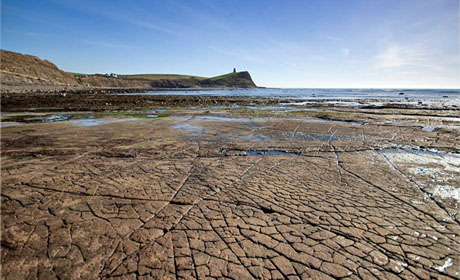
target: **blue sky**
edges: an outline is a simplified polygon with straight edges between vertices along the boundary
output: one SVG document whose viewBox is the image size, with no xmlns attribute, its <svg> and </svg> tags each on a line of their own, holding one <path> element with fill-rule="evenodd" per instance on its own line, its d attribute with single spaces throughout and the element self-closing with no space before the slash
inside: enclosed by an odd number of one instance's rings
<svg viewBox="0 0 460 280">
<path fill-rule="evenodd" d="M 234 0 L 156 1 L 138 0 L 134 1 L 60 0 L 2 0 L 1 5 L 1 48 L 34 55 L 54 62 L 60 68 L 67 71 L 93 73 L 176 73 L 213 76 L 229 72 L 235 67 L 239 70 L 249 70 L 257 85 L 271 87 L 357 87 L 460 88 L 459 33 L 459 0 L 330 0 L 290 1 L 269 0 L 261 1 Z"/>
</svg>

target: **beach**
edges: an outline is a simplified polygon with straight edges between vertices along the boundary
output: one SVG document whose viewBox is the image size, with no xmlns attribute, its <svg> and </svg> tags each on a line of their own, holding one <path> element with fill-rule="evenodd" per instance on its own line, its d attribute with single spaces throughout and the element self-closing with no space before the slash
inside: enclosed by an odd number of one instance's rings
<svg viewBox="0 0 460 280">
<path fill-rule="evenodd" d="M 316 279 L 359 278 L 376 279 L 455 279 L 459 277 L 460 233 L 459 203 L 460 197 L 460 125 L 458 96 L 454 91 L 420 99 L 397 92 L 388 97 L 326 98 L 322 96 L 281 96 L 239 95 L 227 89 L 228 95 L 199 94 L 181 91 L 170 94 L 66 94 L 2 95 L 2 276 L 6 279 L 92 279 L 96 278 L 125 279 L 149 278 Z"/>
</svg>

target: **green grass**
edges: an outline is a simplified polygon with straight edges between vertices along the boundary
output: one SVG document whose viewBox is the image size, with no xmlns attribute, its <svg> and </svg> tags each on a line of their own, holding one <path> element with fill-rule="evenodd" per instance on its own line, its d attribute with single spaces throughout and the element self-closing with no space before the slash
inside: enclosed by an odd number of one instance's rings
<svg viewBox="0 0 460 280">
<path fill-rule="evenodd" d="M 222 75 L 209 78 L 209 80 L 213 80 L 224 79 L 231 78 L 232 76 L 236 76 L 241 72 L 232 73 L 234 72 Z"/>
<path fill-rule="evenodd" d="M 199 80 L 207 80 L 205 79 L 213 80 L 224 79 L 229 78 L 233 76 L 235 76 L 240 72 L 232 73 L 234 72 L 222 75 L 213 77 L 206 77 L 190 75 L 176 74 L 136 74 L 118 75 L 118 77 L 128 79 L 143 79 L 152 80 L 152 81 L 165 79 L 172 80 L 185 79 L 189 79 L 193 78 Z M 69 74 L 76 77 L 86 75 L 91 75 L 91 74 L 72 72 L 66 72 Z"/>
<path fill-rule="evenodd" d="M 173 74 L 132 74 L 128 75 L 118 75 L 118 77 L 120 77 L 128 79 L 142 79 L 153 80 L 168 79 L 172 80 L 179 79 L 186 79 L 193 78 L 201 80 L 206 79 L 206 77 L 202 77 L 189 75 Z M 65 72 L 76 77 L 86 75 L 93 75 L 91 74 L 81 73 L 71 72 Z"/>
<path fill-rule="evenodd" d="M 86 75 L 88 74 L 82 73 L 69 72 L 65 72 L 71 75 L 76 77 Z"/>
<path fill-rule="evenodd" d="M 177 74 L 136 74 L 118 75 L 118 78 L 125 80 L 144 80 L 144 82 L 156 83 L 156 82 L 164 80 L 164 81 L 168 81 L 173 84 L 177 84 L 183 87 L 223 87 L 233 87 L 237 85 L 244 87 L 245 84 L 250 87 L 255 86 L 251 80 L 249 75 L 243 75 L 248 72 L 232 72 L 230 73 L 213 77 L 205 77 L 189 75 Z M 66 72 L 75 77 L 79 78 L 85 75 L 91 75 L 93 74 L 88 74 L 73 72 Z"/>
<path fill-rule="evenodd" d="M 172 80 L 183 79 L 187 79 L 194 78 L 200 80 L 207 79 L 204 77 L 194 76 L 190 75 L 170 74 L 133 74 L 131 75 L 120 75 L 118 76 L 123 78 L 130 79 L 145 79 L 154 81 L 155 80 L 167 79 Z"/>
</svg>

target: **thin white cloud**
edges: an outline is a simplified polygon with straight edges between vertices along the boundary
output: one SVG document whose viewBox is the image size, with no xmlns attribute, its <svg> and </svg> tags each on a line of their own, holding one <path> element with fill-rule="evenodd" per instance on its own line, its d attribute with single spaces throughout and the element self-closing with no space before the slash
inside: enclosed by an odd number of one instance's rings
<svg viewBox="0 0 460 280">
<path fill-rule="evenodd" d="M 113 17 L 131 24 L 146 28 L 165 33 L 178 36 L 181 35 L 180 33 L 168 28 L 142 20 L 138 20 L 133 18 L 125 17 L 117 15 L 112 15 Z"/>
<path fill-rule="evenodd" d="M 264 59 L 259 56 L 257 56 L 252 53 L 237 49 L 225 49 L 215 46 L 208 46 L 208 48 L 217 53 L 228 57 L 232 57 L 234 59 L 240 59 L 246 61 L 257 63 L 266 63 L 265 59 Z"/>
<path fill-rule="evenodd" d="M 215 27 L 227 32 L 233 32 L 232 28 L 225 22 L 219 19 L 220 18 L 213 15 L 211 15 L 207 14 L 197 9 L 192 8 L 189 6 L 175 2 L 171 2 L 170 4 L 181 10 L 185 12 L 190 16 L 194 17 L 198 19 L 207 25 Z"/>
<path fill-rule="evenodd" d="M 350 49 L 348 48 L 344 48 L 343 47 L 342 52 L 345 56 L 348 56 L 350 53 Z"/>
<path fill-rule="evenodd" d="M 24 35 L 26 36 L 37 37 L 40 39 L 47 38 L 47 40 L 51 40 L 70 41 L 89 45 L 100 46 L 110 48 L 117 48 L 130 49 L 139 48 L 139 46 L 135 45 L 122 44 L 104 41 L 72 37 L 64 37 L 59 35 L 47 33 L 26 32 L 15 30 L 6 29 L 1 31 L 5 32 Z"/>
<path fill-rule="evenodd" d="M 378 67 L 383 68 L 390 68 L 403 66 L 408 64 L 409 60 L 410 60 L 407 55 L 413 57 L 415 56 L 413 50 L 406 49 L 398 45 L 393 45 L 388 47 L 382 52 L 376 56 L 377 61 L 376 62 Z"/>
<path fill-rule="evenodd" d="M 342 39 L 340 37 L 329 35 L 327 35 L 326 38 L 333 41 L 341 41 Z"/>
<path fill-rule="evenodd" d="M 409 47 L 398 44 L 391 44 L 375 57 L 376 66 L 379 68 L 399 68 L 409 66 L 417 67 L 430 68 L 434 70 L 440 70 L 442 67 L 437 63 L 433 59 L 433 55 L 430 51 L 423 47 L 418 45 L 413 46 Z"/>
<path fill-rule="evenodd" d="M 105 47 L 112 48 L 119 48 L 128 49 L 139 48 L 136 46 L 132 45 L 120 44 L 108 42 L 91 40 L 83 39 L 78 39 L 74 41 L 77 41 L 85 44 L 92 45 Z"/>
<path fill-rule="evenodd" d="M 178 30 L 180 29 L 175 30 L 165 26 L 170 26 L 174 24 L 167 21 L 163 21 L 157 17 L 150 19 L 150 21 L 144 20 L 139 17 L 134 17 L 128 13 L 137 5 L 130 5 L 129 1 L 123 8 L 125 9 L 121 13 L 112 9 L 108 8 L 101 8 L 107 4 L 104 4 L 100 7 L 91 3 L 89 4 L 81 2 L 75 1 L 45 0 L 51 3 L 80 11 L 85 13 L 90 14 L 107 17 L 118 21 L 138 26 L 143 28 L 150 29 L 155 31 L 178 36 L 182 34 Z"/>
<path fill-rule="evenodd" d="M 271 45 L 279 49 L 283 52 L 287 52 L 291 54 L 303 55 L 311 53 L 311 50 L 304 44 L 292 41 L 288 41 L 282 40 L 284 41 L 276 40 L 272 40 L 271 38 Z"/>
</svg>

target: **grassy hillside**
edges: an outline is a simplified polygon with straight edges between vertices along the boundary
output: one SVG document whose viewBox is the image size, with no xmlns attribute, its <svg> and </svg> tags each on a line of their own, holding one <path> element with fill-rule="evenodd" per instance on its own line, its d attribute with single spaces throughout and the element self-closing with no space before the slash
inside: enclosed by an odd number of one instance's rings
<svg viewBox="0 0 460 280">
<path fill-rule="evenodd" d="M 204 77 L 194 76 L 190 75 L 172 74 L 133 74 L 129 75 L 119 75 L 119 77 L 129 79 L 139 79 L 154 80 L 171 79 L 169 80 L 186 79 L 193 78 L 198 80 L 207 79 Z"/>
<path fill-rule="evenodd" d="M 0 66 L 2 90 L 4 92 L 19 92 L 23 89 L 27 88 L 27 92 L 37 90 L 47 86 L 47 90 L 64 90 L 68 87 L 95 88 L 142 88 L 146 89 L 153 88 L 197 88 L 204 87 L 227 88 L 247 88 L 256 87 L 249 73 L 245 71 L 241 72 L 231 73 L 210 78 L 190 75 L 170 74 L 143 74 L 121 75 L 114 77 L 62 71 L 51 62 L 36 57 L 3 50 L 0 50 L 1 60 Z"/>
<path fill-rule="evenodd" d="M 55 65 L 49 61 L 41 59 L 37 57 L 4 50 L 0 50 L 1 61 L 0 68 L 2 75 L 2 86 L 7 85 L 19 85 L 23 84 L 32 85 L 36 84 L 39 85 L 77 85 L 78 83 L 75 77 L 61 70 Z"/>
<path fill-rule="evenodd" d="M 83 76 L 84 75 L 88 75 L 84 73 L 67 72 L 65 72 L 75 77 Z"/>
<path fill-rule="evenodd" d="M 234 77 L 236 77 L 241 73 L 243 72 L 233 72 L 231 73 L 225 74 L 209 78 L 207 79 L 212 80 L 217 80 L 226 79 L 230 79 Z"/>
<path fill-rule="evenodd" d="M 202 81 L 202 86 L 204 87 L 208 86 L 213 87 L 227 87 L 227 85 L 232 85 L 229 87 L 236 87 L 247 88 L 256 87 L 256 86 L 252 79 L 248 71 L 243 71 L 241 72 L 231 73 L 227 74 L 206 79 Z"/>
<path fill-rule="evenodd" d="M 169 74 L 144 74 L 122 75 L 118 75 L 118 77 L 110 77 L 98 75 L 80 76 L 77 77 L 81 84 L 100 87 L 104 86 L 113 87 L 141 87 L 164 88 L 188 88 L 211 87 L 215 87 L 219 88 L 226 87 L 238 87 L 247 88 L 256 87 L 248 71 L 232 73 L 209 78 L 189 75 Z"/>
</svg>

